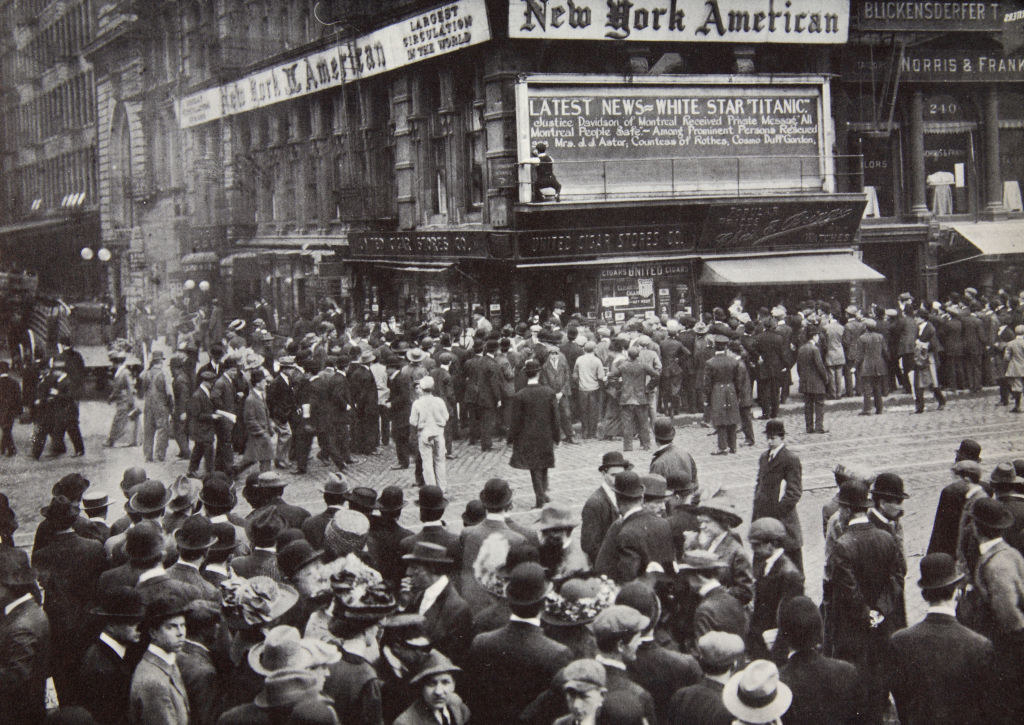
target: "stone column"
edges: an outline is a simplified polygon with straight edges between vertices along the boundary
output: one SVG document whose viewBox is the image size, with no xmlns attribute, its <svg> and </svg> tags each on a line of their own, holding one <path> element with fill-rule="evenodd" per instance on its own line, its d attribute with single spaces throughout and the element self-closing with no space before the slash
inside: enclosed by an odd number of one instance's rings
<svg viewBox="0 0 1024 725">
<path fill-rule="evenodd" d="M 1005 210 L 1002 201 L 1002 182 L 1000 168 L 999 127 L 999 113 L 998 92 L 996 84 L 991 84 L 987 87 L 984 108 L 985 183 L 986 199 L 986 206 L 983 213 L 985 217 L 992 218 L 1005 216 Z"/>
<path fill-rule="evenodd" d="M 930 217 L 931 213 L 927 206 L 925 165 L 924 158 L 923 98 L 922 90 L 915 89 L 912 94 L 910 126 L 911 173 L 911 215 L 919 219 Z"/>
</svg>

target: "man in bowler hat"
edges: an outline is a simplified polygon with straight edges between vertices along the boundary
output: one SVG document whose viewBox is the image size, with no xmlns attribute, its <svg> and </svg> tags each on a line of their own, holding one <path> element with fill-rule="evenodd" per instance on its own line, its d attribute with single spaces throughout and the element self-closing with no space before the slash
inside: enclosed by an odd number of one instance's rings
<svg viewBox="0 0 1024 725">
<path fill-rule="evenodd" d="M 796 506 L 802 495 L 802 468 L 800 458 L 786 446 L 784 423 L 774 418 L 767 422 L 765 428 L 768 450 L 762 453 L 759 459 L 751 520 L 768 517 L 781 521 L 787 530 L 788 540 L 784 548 L 787 556 L 798 569 L 803 570 L 802 553 L 802 533 Z"/>
<path fill-rule="evenodd" d="M 618 451 L 610 451 L 603 455 L 601 465 L 597 468 L 602 477 L 602 483 L 590 496 L 585 503 L 581 515 L 580 544 L 589 561 L 594 563 L 606 533 L 619 515 L 613 486 L 616 473 L 632 469 L 632 464 Z"/>
<path fill-rule="evenodd" d="M 616 474 L 614 482 L 614 490 L 620 517 L 609 529 L 599 551 L 594 567 L 597 573 L 605 575 L 619 583 L 631 581 L 648 572 L 652 565 L 658 565 L 663 573 L 671 572 L 674 559 L 670 526 L 666 520 L 643 508 L 644 487 L 638 475 L 631 470 Z"/>
<path fill-rule="evenodd" d="M 402 584 L 408 586 L 411 598 L 407 610 L 423 615 L 425 632 L 434 647 L 456 662 L 463 662 L 469 649 L 473 615 L 467 603 L 458 593 L 448 575 L 454 562 L 443 546 L 425 541 L 416 543 L 411 552 L 402 556 L 406 566 L 406 577 Z"/>
<path fill-rule="evenodd" d="M 536 500 L 534 508 L 542 508 L 550 499 L 548 492 L 548 469 L 555 466 L 554 445 L 559 443 L 561 434 L 558 418 L 558 404 L 555 391 L 540 382 L 541 364 L 532 358 L 524 364 L 527 380 L 526 386 L 512 397 L 510 403 L 508 442 L 514 447 L 509 464 L 513 468 L 529 470 Z"/>
</svg>

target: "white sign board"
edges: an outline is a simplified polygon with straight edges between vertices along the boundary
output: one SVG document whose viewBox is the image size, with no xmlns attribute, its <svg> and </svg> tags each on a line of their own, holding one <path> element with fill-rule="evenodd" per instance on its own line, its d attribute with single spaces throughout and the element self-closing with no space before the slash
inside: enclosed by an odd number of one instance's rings
<svg viewBox="0 0 1024 725">
<path fill-rule="evenodd" d="M 849 0 L 631 0 L 509 0 L 509 37 L 516 38 L 575 40 L 616 40 L 620 41 L 839 44 L 846 44 L 849 27 Z"/>
<path fill-rule="evenodd" d="M 450 53 L 489 40 L 490 33 L 484 0 L 458 0 L 407 18 L 347 42 L 339 43 L 321 51 L 253 73 L 241 79 L 183 97 L 176 103 L 179 127 L 185 128 L 310 94 Z"/>
</svg>

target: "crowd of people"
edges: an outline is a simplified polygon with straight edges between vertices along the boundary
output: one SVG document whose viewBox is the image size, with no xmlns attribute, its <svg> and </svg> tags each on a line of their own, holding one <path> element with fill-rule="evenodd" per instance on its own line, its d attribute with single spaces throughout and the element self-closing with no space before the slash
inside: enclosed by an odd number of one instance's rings
<svg viewBox="0 0 1024 725">
<path fill-rule="evenodd" d="M 327 308 L 310 331 L 275 350 L 261 321 L 234 320 L 200 365 L 198 345 L 185 338 L 170 356 L 154 346 L 139 375 L 119 350 L 110 395 L 116 412 L 105 444 L 140 443 L 146 461 L 164 460 L 171 437 L 188 469 L 169 485 L 132 466 L 120 480 L 125 515 L 114 515 L 121 497 L 75 472 L 55 482 L 29 553 L 13 545 L 19 517 L 0 496 L 0 723 L 387 723 L 440 725 L 530 723 L 569 725 L 685 723 L 1010 723 L 1024 718 L 1024 460 L 982 465 L 980 444 L 965 438 L 956 453 L 916 584 L 929 612 L 915 625 L 906 620 L 903 479 L 891 471 L 836 467 L 837 494 L 822 508 L 823 592 L 819 603 L 804 588 L 801 458 L 788 447 L 778 408 L 797 373 L 808 433 L 823 431 L 822 402 L 827 395 L 863 395 L 863 414 L 883 413 L 885 394 L 909 383 L 921 411 L 924 391 L 958 387 L 961 362 L 968 388 L 999 382 L 1002 404 L 1019 408 L 1024 367 L 1024 303 L 984 299 L 969 290 L 944 305 L 901 300 L 897 309 L 868 311 L 819 303 L 745 313 L 739 303 L 701 319 L 633 320 L 616 329 L 586 325 L 556 305 L 550 318 L 498 330 L 479 312 L 466 330 L 440 321 L 418 326 L 347 327 Z M 448 530 L 445 464 L 461 436 L 487 451 L 498 437 L 511 444 L 511 466 L 530 471 L 539 521 L 527 527 L 510 518 L 514 494 L 508 481 L 491 477 L 464 509 L 460 534 Z M 692 453 L 676 443 L 672 415 L 683 410 L 703 413 L 723 455 L 735 450 L 738 429 L 753 444 L 753 401 L 766 419 L 753 492 L 748 501 L 699 475 Z M 30 396 L 35 434 L 60 449 L 67 433 L 78 453 L 77 404 L 64 357 L 57 356 Z M 623 437 L 595 463 L 594 488 L 578 516 L 547 489 L 556 442 Z M 416 488 L 359 486 L 355 456 L 374 455 L 393 440 L 399 469 L 416 465 Z M 290 474 L 308 471 L 314 438 L 330 471 L 317 513 L 285 501 Z M 971 366 L 942 344 L 955 320 Z M 652 454 L 645 472 L 628 459 L 636 437 Z M 406 506 L 417 508 L 420 526 L 410 531 L 399 523 Z M 966 343 L 968 326 L 983 335 L 980 359 Z"/>
</svg>

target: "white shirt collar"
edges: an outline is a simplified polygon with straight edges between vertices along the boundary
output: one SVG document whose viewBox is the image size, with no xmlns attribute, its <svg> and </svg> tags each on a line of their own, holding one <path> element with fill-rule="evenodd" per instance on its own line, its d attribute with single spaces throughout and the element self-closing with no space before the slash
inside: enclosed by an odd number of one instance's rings
<svg viewBox="0 0 1024 725">
<path fill-rule="evenodd" d="M 617 506 L 617 503 L 614 491 L 607 483 L 602 482 L 601 487 L 604 491 L 611 503 L 615 506 Z"/>
<path fill-rule="evenodd" d="M 785 446 L 785 441 L 779 445 L 776 449 L 769 451 L 769 459 L 771 460 L 778 455 L 778 453 L 782 451 Z"/>
<path fill-rule="evenodd" d="M 851 526 L 855 524 L 870 524 L 866 511 L 865 513 L 860 513 L 852 517 L 849 521 L 847 525 Z"/>
<path fill-rule="evenodd" d="M 497 513 L 487 512 L 485 516 L 487 520 L 495 521 L 505 523 L 505 513 Z"/>
<path fill-rule="evenodd" d="M 784 550 L 780 548 L 775 550 L 765 561 L 765 567 L 764 572 L 766 576 L 769 573 L 774 565 L 782 555 L 784 552 Z"/>
<path fill-rule="evenodd" d="M 276 547 L 253 547 L 253 552 L 259 551 L 272 553 L 276 555 L 277 551 Z"/>
<path fill-rule="evenodd" d="M 220 514 L 209 519 L 211 524 L 222 523 L 231 523 L 227 515 L 228 514 Z"/>
<path fill-rule="evenodd" d="M 162 660 L 169 665 L 174 666 L 176 665 L 176 657 L 175 653 L 168 653 L 158 646 L 152 643 L 150 643 L 146 651 L 148 651 Z"/>
<path fill-rule="evenodd" d="M 979 552 L 983 555 L 993 548 L 998 543 L 1003 541 L 1002 537 L 998 537 L 988 541 L 979 543 L 978 548 L 979 548 Z"/>
<path fill-rule="evenodd" d="M 108 646 L 120 659 L 124 660 L 126 652 L 126 647 L 114 639 L 105 632 L 101 632 L 99 636 L 99 640 Z"/>
<path fill-rule="evenodd" d="M 199 565 L 179 558 L 176 563 L 184 566 L 189 567 L 197 571 L 199 570 Z"/>
<path fill-rule="evenodd" d="M 165 574 L 166 571 L 162 564 L 158 564 L 158 565 L 141 573 L 137 583 L 141 583 L 148 580 Z"/>
<path fill-rule="evenodd" d="M 947 615 L 956 618 L 956 608 L 954 604 L 944 602 L 929 605 L 927 609 L 927 614 L 936 614 Z"/>
<path fill-rule="evenodd" d="M 514 614 L 510 614 L 509 622 L 519 622 L 533 625 L 539 627 L 541 626 L 541 621 L 539 616 L 530 618 L 523 618 L 518 616 Z"/>
<path fill-rule="evenodd" d="M 600 653 L 595 656 L 595 659 L 603 665 L 609 667 L 623 671 L 626 671 L 626 665 L 622 662 L 613 658 L 608 657 Z"/>
<path fill-rule="evenodd" d="M 20 605 L 33 598 L 31 593 L 27 593 L 6 605 L 4 609 L 4 617 L 9 616 L 12 611 Z"/>
<path fill-rule="evenodd" d="M 622 515 L 622 519 L 625 520 L 631 516 L 644 510 L 642 504 L 629 510 Z"/>
<path fill-rule="evenodd" d="M 434 604 L 440 595 L 448 584 L 449 580 L 446 575 L 442 575 L 438 580 L 425 589 L 418 610 L 419 615 L 424 615 Z"/>
<path fill-rule="evenodd" d="M 716 588 L 721 586 L 720 582 L 716 580 L 705 583 L 700 589 L 699 594 L 702 598 L 709 592 Z"/>
</svg>

